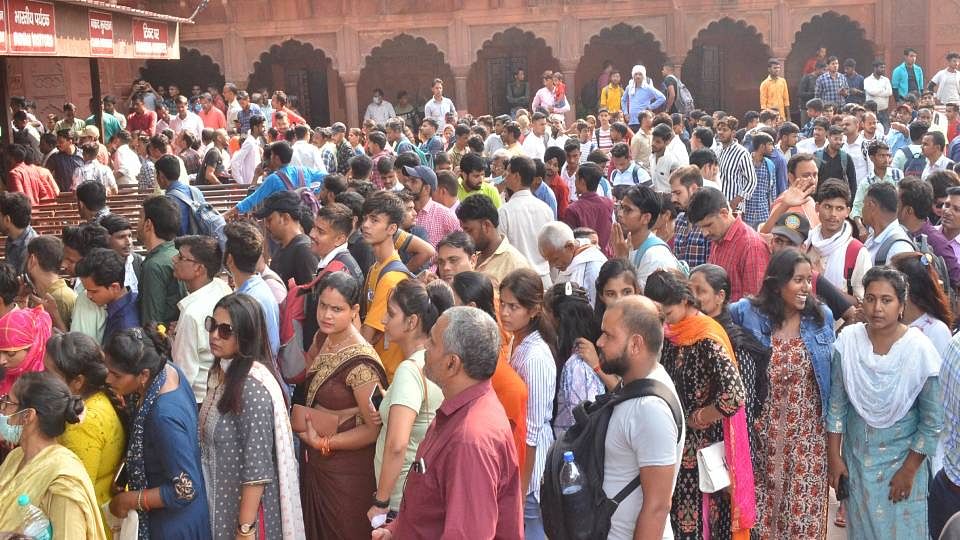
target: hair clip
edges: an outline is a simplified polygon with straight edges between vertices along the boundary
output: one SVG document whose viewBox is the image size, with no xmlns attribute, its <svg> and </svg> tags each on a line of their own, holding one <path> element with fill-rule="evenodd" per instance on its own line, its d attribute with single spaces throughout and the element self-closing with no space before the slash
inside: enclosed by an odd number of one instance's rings
<svg viewBox="0 0 960 540">
<path fill-rule="evenodd" d="M 929 267 L 930 263 L 932 262 L 932 258 L 930 254 L 928 253 L 921 253 L 920 262 L 924 267 Z"/>
<path fill-rule="evenodd" d="M 167 335 L 166 334 L 167 330 L 165 325 L 163 324 L 158 324 L 156 328 L 156 329 L 158 333 L 162 338 L 166 339 Z"/>
<path fill-rule="evenodd" d="M 566 282 L 565 285 L 564 292 L 565 296 L 569 296 L 573 294 L 573 287 L 571 282 Z"/>
</svg>

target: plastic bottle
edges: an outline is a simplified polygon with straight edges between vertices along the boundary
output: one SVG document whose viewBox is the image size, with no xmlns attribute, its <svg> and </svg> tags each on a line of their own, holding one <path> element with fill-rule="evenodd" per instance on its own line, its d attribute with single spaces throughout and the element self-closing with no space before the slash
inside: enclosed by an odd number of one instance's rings
<svg viewBox="0 0 960 540">
<path fill-rule="evenodd" d="M 572 451 L 568 451 L 563 454 L 564 464 L 561 471 L 560 480 L 561 493 L 566 496 L 578 493 L 582 490 L 582 485 L 580 471 L 574 459 L 574 455 Z"/>
<path fill-rule="evenodd" d="M 17 502 L 22 518 L 22 524 L 20 532 L 34 540 L 52 540 L 52 526 L 49 519 L 40 508 L 31 503 L 28 494 L 22 494 L 17 498 Z"/>
</svg>

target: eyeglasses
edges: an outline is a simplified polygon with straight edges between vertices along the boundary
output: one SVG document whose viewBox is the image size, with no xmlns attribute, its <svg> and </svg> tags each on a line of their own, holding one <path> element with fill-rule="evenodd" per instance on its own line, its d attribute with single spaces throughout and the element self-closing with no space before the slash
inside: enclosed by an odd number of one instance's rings
<svg viewBox="0 0 960 540">
<path fill-rule="evenodd" d="M 19 408 L 20 403 L 12 400 L 9 395 L 3 395 L 0 399 L 0 411 L 4 411 L 9 410 L 10 406 L 14 406 L 14 408 Z"/>
<path fill-rule="evenodd" d="M 174 262 L 181 261 L 195 263 L 200 264 L 199 261 L 185 257 L 178 252 L 178 253 L 174 254 L 172 258 Z"/>
<path fill-rule="evenodd" d="M 209 316 L 205 319 L 204 326 L 207 332 L 212 334 L 212 333 L 216 332 L 219 338 L 224 340 L 229 339 L 233 336 L 234 331 L 231 324 L 223 323 L 219 323 L 211 316 Z"/>
</svg>

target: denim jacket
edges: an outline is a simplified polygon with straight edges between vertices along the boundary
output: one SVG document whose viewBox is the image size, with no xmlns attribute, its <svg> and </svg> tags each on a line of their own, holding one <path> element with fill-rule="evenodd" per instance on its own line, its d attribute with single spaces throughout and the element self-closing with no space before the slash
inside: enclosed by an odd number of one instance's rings
<svg viewBox="0 0 960 540">
<path fill-rule="evenodd" d="M 819 325 L 809 317 L 802 317 L 800 331 L 801 337 L 811 356 L 816 380 L 818 384 L 821 399 L 822 413 L 825 417 L 829 401 L 831 377 L 831 365 L 833 354 L 833 346 L 836 336 L 834 330 L 834 320 L 830 311 L 825 305 L 821 305 L 824 321 Z M 733 321 L 752 333 L 761 343 L 764 347 L 771 348 L 771 339 L 774 329 L 768 317 L 756 309 L 746 297 L 728 307 Z"/>
</svg>

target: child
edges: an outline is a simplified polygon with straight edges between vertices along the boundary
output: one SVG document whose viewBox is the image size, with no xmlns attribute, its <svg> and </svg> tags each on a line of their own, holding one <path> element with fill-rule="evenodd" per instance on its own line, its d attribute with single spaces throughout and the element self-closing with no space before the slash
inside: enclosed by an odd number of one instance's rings
<svg viewBox="0 0 960 540">
<path fill-rule="evenodd" d="M 553 72 L 554 90 L 554 108 L 561 108 L 566 107 L 567 103 L 566 98 L 566 87 L 563 75 L 560 71 Z"/>
<path fill-rule="evenodd" d="M 579 163 L 584 163 L 587 157 L 592 151 L 597 149 L 597 143 L 596 139 L 593 135 L 594 131 L 589 125 L 588 123 L 582 120 L 578 120 L 576 125 L 580 147 Z"/>
</svg>

